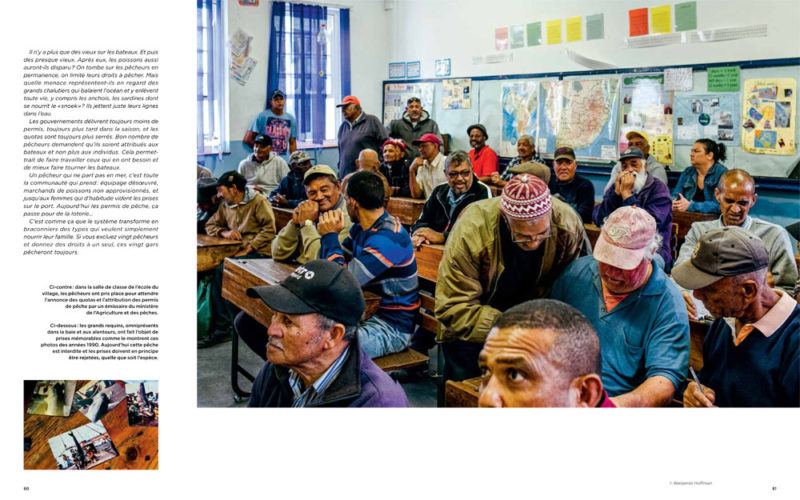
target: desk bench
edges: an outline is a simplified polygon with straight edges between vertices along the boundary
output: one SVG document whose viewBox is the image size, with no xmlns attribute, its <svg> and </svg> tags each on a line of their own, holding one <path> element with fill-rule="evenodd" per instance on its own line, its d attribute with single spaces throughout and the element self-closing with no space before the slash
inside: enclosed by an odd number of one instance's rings
<svg viewBox="0 0 800 500">
<path fill-rule="evenodd" d="M 390 214 L 398 219 L 403 224 L 409 226 L 414 224 L 421 214 L 425 201 L 426 200 L 407 197 L 391 197 L 388 202 L 387 209 Z"/>
<path fill-rule="evenodd" d="M 212 270 L 218 266 L 227 257 L 235 255 L 239 250 L 241 246 L 241 241 L 197 234 L 197 271 L 199 272 Z"/>
</svg>

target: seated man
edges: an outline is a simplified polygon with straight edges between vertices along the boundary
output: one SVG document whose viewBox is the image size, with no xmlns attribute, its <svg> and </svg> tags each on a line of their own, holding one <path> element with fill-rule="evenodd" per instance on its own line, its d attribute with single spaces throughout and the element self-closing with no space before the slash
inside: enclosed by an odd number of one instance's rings
<svg viewBox="0 0 800 500">
<path fill-rule="evenodd" d="M 471 164 L 468 154 L 463 151 L 455 151 L 448 156 L 445 162 L 445 172 L 448 178 L 448 183 L 437 186 L 426 202 L 419 218 L 412 227 L 412 242 L 415 248 L 419 248 L 423 243 L 443 244 L 462 210 L 470 203 L 491 197 L 491 193 L 487 185 L 479 182 L 473 173 Z"/>
<path fill-rule="evenodd" d="M 721 211 L 721 218 L 711 221 L 698 221 L 693 223 L 680 250 L 676 264 L 689 260 L 701 236 L 710 230 L 728 226 L 738 226 L 761 239 L 767 249 L 769 256 L 768 272 L 771 274 L 775 287 L 794 296 L 793 290 L 798 274 L 791 243 L 787 231 L 780 226 L 749 216 L 749 211 L 756 201 L 755 184 L 753 179 L 745 170 L 733 169 L 722 174 L 715 192 Z M 682 290 L 690 317 L 697 318 L 697 312 L 690 291 Z"/>
<path fill-rule="evenodd" d="M 512 159 L 508 164 L 502 173 L 494 172 L 490 174 L 489 182 L 496 186 L 502 187 L 516 174 L 512 171 L 513 167 L 526 163 L 533 162 L 543 162 L 535 150 L 535 141 L 532 136 L 527 134 L 519 137 L 516 145 L 518 156 Z"/>
<path fill-rule="evenodd" d="M 356 172 L 349 181 L 346 190 L 346 201 L 347 211 L 354 223 L 347 238 L 341 244 L 336 235 L 343 230 L 346 219 L 341 210 L 332 210 L 321 215 L 318 229 L 321 236 L 320 258 L 330 260 L 345 265 L 364 289 L 381 297 L 377 314 L 359 325 L 358 336 L 362 349 L 372 358 L 400 351 L 408 346 L 413 329 L 415 316 L 419 307 L 417 269 L 410 237 L 402 225 L 383 208 L 384 189 L 383 183 L 377 174 L 370 172 Z M 353 256 L 346 258 L 346 252 Z"/>
<path fill-rule="evenodd" d="M 273 211 L 267 199 L 258 193 L 246 188 L 246 179 L 236 171 L 230 171 L 221 175 L 218 181 L 217 192 L 223 202 L 216 212 L 207 222 L 205 228 L 208 235 L 234 240 L 241 241 L 240 249 L 233 257 L 238 258 L 269 257 L 271 253 L 271 245 L 275 235 L 275 220 Z M 222 263 L 214 271 L 211 289 L 211 299 L 214 328 L 210 336 L 200 342 L 197 347 L 209 347 L 230 338 L 232 306 L 221 294 L 222 288 Z"/>
<path fill-rule="evenodd" d="M 247 296 L 260 299 L 275 312 L 267 332 L 266 363 L 254 380 L 248 407 L 408 407 L 408 402 L 403 389 L 384 372 L 360 349 L 356 329 L 365 307 L 361 290 L 355 278 L 340 266 L 323 260 L 316 260 L 298 268 L 279 285 L 255 287 L 247 289 Z"/>
<path fill-rule="evenodd" d="M 626 134 L 627 144 L 627 148 L 637 148 L 642 152 L 644 161 L 646 162 L 648 173 L 668 186 L 668 180 L 666 167 L 657 161 L 655 157 L 649 154 L 650 150 L 649 140 L 643 132 L 635 131 L 630 131 Z M 617 162 L 610 173 L 610 178 L 604 190 L 605 192 L 614 185 L 615 181 L 621 170 L 621 162 Z"/>
<path fill-rule="evenodd" d="M 690 258 L 675 267 L 672 276 L 682 286 L 691 290 L 715 318 L 703 341 L 703 367 L 697 375 L 702 387 L 691 381 L 683 395 L 684 407 L 800 407 L 800 306 L 785 292 L 767 287 L 766 278 L 769 256 L 763 242 L 748 231 L 734 225 L 708 231 L 701 235 Z"/>
<path fill-rule="evenodd" d="M 594 185 L 586 178 L 576 173 L 577 165 L 575 154 L 572 148 L 562 147 L 556 150 L 554 156 L 554 169 L 555 177 L 551 179 L 549 186 L 552 196 L 557 196 L 577 211 L 584 223 L 591 223 L 595 199 Z"/>
<path fill-rule="evenodd" d="M 205 225 L 208 221 L 216 212 L 221 201 L 217 195 L 217 179 L 212 177 L 208 178 L 204 178 L 197 179 L 197 234 L 206 234 Z"/>
<path fill-rule="evenodd" d="M 411 197 L 409 181 L 409 161 L 406 157 L 406 152 L 407 146 L 402 139 L 389 138 L 382 144 L 382 156 L 383 160 L 380 170 L 389 182 L 390 188 L 390 196 L 407 197 Z"/>
<path fill-rule="evenodd" d="M 692 291 L 715 318 L 703 342 L 703 368 L 697 374 L 702 387 L 691 381 L 683 394 L 683 405 L 693 407 L 730 406 L 767 407 L 800 407 L 800 306 L 785 292 L 767 287 L 767 271 L 769 256 L 763 242 L 750 232 L 734 225 L 708 231 L 700 237 L 689 259 L 674 267 L 672 277 L 682 286 Z"/>
<path fill-rule="evenodd" d="M 478 376 L 478 355 L 493 324 L 503 311 L 526 300 L 548 297 L 552 283 L 572 261 L 590 251 L 583 224 L 577 214 L 563 202 L 551 198 L 546 184 L 531 174 L 519 174 L 506 184 L 501 196 L 475 202 L 466 207 L 450 233 L 441 264 L 435 292 L 435 315 L 440 324 L 437 338 L 441 343 L 445 361 L 444 372 L 445 380 L 461 380 Z"/>
<path fill-rule="evenodd" d="M 419 139 L 412 142 L 419 147 L 419 156 L 414 159 L 409 168 L 409 185 L 411 196 L 415 198 L 420 198 L 427 199 L 437 185 L 447 182 L 447 179 L 444 173 L 444 164 L 445 156 L 439 152 L 439 147 L 441 143 L 438 137 L 433 134 L 425 134 Z"/>
<path fill-rule="evenodd" d="M 602 359 L 602 378 L 605 387 L 616 406 L 664 406 L 669 404 L 677 387 L 681 384 L 687 373 L 689 356 L 689 327 L 680 293 L 661 268 L 652 264 L 651 260 L 661 244 L 655 221 L 645 210 L 635 207 L 621 207 L 608 217 L 594 248 L 593 255 L 579 259 L 569 266 L 553 285 L 551 298 L 568 303 L 583 313 L 593 325 L 599 336 Z"/>
<path fill-rule="evenodd" d="M 281 229 L 272 244 L 272 258 L 279 261 L 296 261 L 302 264 L 319 258 L 320 240 L 320 235 L 317 229 L 320 214 L 336 209 L 341 210 L 344 206 L 344 199 L 341 195 L 341 186 L 333 169 L 327 165 L 317 165 L 307 170 L 304 176 L 304 183 L 308 199 L 300 203 L 292 214 L 292 221 Z M 344 214 L 344 226 L 339 235 L 340 242 L 348 236 L 350 227 L 352 223 L 348 216 Z"/>
<path fill-rule="evenodd" d="M 290 172 L 284 176 L 277 188 L 270 193 L 269 199 L 274 206 L 282 207 L 295 208 L 306 199 L 306 195 L 305 188 L 303 183 L 305 174 L 311 166 L 311 159 L 305 151 L 296 151 L 290 155 Z"/>
<path fill-rule="evenodd" d="M 667 186 L 647 172 L 647 165 L 640 150 L 636 148 L 628 148 L 620 155 L 621 169 L 620 173 L 616 178 L 614 185 L 605 192 L 602 202 L 594 207 L 593 220 L 596 225 L 602 227 L 606 218 L 613 212 L 623 206 L 636 206 L 644 209 L 655 219 L 661 239 L 662 245 L 658 252 L 663 260 L 663 268 L 669 271 L 672 261 L 672 255 L 670 245 L 670 240 L 672 228 L 672 202 L 669 190 Z"/>
<path fill-rule="evenodd" d="M 246 159 L 241 161 L 237 171 L 247 179 L 247 185 L 266 196 L 278 187 L 283 177 L 290 172 L 284 159 L 272 152 L 272 139 L 267 135 L 262 134 L 255 137 L 254 150 Z"/>
<path fill-rule="evenodd" d="M 509 309 L 500 316 L 488 336 L 479 357 L 479 367 L 481 371 L 481 382 L 478 407 L 615 407 L 604 391 L 600 373 L 600 349 L 598 337 L 588 320 L 578 311 L 566 304 L 554 300 L 542 299 L 525 302 Z"/>
<path fill-rule="evenodd" d="M 357 171 L 369 171 L 375 173 L 380 176 L 384 185 L 384 206 L 387 206 L 391 195 L 391 189 L 388 181 L 380 169 L 381 166 L 379 157 L 376 151 L 369 149 L 365 149 L 360 152 L 356 162 Z M 354 172 L 342 179 L 342 189 L 346 191 L 346 187 L 349 180 L 355 172 Z"/>
</svg>

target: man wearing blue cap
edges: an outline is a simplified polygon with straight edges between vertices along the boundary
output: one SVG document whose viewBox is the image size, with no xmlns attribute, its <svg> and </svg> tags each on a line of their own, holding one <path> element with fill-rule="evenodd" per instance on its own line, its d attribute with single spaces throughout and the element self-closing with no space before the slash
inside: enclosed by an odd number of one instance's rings
<svg viewBox="0 0 800 500">
<path fill-rule="evenodd" d="M 272 152 L 281 157 L 288 165 L 291 155 L 296 149 L 297 123 L 294 115 L 285 111 L 285 95 L 282 90 L 276 89 L 271 94 L 268 102 L 269 108 L 258 114 L 251 124 L 243 139 L 244 143 L 253 149 L 256 136 L 260 134 L 268 135 L 272 140 Z"/>
</svg>

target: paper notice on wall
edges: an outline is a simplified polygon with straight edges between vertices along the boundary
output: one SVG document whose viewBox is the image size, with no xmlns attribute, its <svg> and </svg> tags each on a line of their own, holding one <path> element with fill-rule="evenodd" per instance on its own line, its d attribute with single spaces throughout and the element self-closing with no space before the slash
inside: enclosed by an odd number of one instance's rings
<svg viewBox="0 0 800 500">
<path fill-rule="evenodd" d="M 739 144 L 738 123 L 738 96 L 731 94 L 689 94 L 691 95 L 676 95 L 674 111 L 675 126 L 680 130 L 676 140 L 677 144 L 689 145 L 702 138 L 709 138 L 718 142 L 724 142 L 728 147 Z"/>
<path fill-rule="evenodd" d="M 257 61 L 251 57 L 245 57 L 241 63 L 234 60 L 232 60 L 230 73 L 232 78 L 239 84 L 243 86 L 247 83 L 257 63 Z"/>
<path fill-rule="evenodd" d="M 744 81 L 742 96 L 742 149 L 748 153 L 783 155 L 794 155 L 796 150 L 795 139 L 796 104 L 795 94 L 797 81 L 793 78 L 776 78 L 774 79 L 749 79 Z"/>
<path fill-rule="evenodd" d="M 699 127 L 696 125 L 689 125 L 685 126 L 677 126 L 677 140 L 691 142 L 696 141 L 699 136 Z"/>
<path fill-rule="evenodd" d="M 420 99 L 423 109 L 429 111 L 433 109 L 434 89 L 434 83 L 414 83 L 408 84 L 398 83 L 384 84 L 384 109 L 383 122 L 386 126 L 393 120 L 402 118 L 409 98 L 416 97 Z"/>
<path fill-rule="evenodd" d="M 691 67 L 687 67 L 685 68 L 666 68 L 664 71 L 664 91 L 691 91 L 693 88 L 693 71 Z"/>
<path fill-rule="evenodd" d="M 671 135 L 658 135 L 652 139 L 651 148 L 651 153 L 659 162 L 667 164 L 672 164 L 674 161 L 672 154 L 673 154 L 673 139 Z"/>
<path fill-rule="evenodd" d="M 234 59 L 238 59 L 240 64 L 249 53 L 250 43 L 252 41 L 253 37 L 249 35 L 241 29 L 238 29 L 232 36 L 230 41 L 231 45 L 231 54 Z"/>
<path fill-rule="evenodd" d="M 601 148 L 601 157 L 604 159 L 616 159 L 616 146 L 612 145 L 602 145 Z"/>
<path fill-rule="evenodd" d="M 495 50 L 499 51 L 509 50 L 509 31 L 508 27 L 503 27 L 495 29 Z"/>
<path fill-rule="evenodd" d="M 468 78 L 464 79 L 454 79 L 442 80 L 442 110 L 465 109 L 471 109 L 471 79 Z"/>
</svg>

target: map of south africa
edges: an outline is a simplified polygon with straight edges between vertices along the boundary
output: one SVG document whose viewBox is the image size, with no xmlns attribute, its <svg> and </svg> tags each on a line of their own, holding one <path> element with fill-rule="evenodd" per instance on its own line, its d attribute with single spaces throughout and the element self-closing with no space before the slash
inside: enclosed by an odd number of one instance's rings
<svg viewBox="0 0 800 500">
<path fill-rule="evenodd" d="M 618 80 L 612 79 L 549 82 L 542 82 L 542 125 L 539 132 L 540 142 L 542 138 L 547 139 L 547 146 L 540 152 L 551 153 L 558 147 L 568 146 L 574 149 L 577 156 L 590 157 L 603 157 L 604 146 L 616 146 L 615 130 L 618 101 Z M 604 151 L 613 153 L 609 148 Z"/>
</svg>

